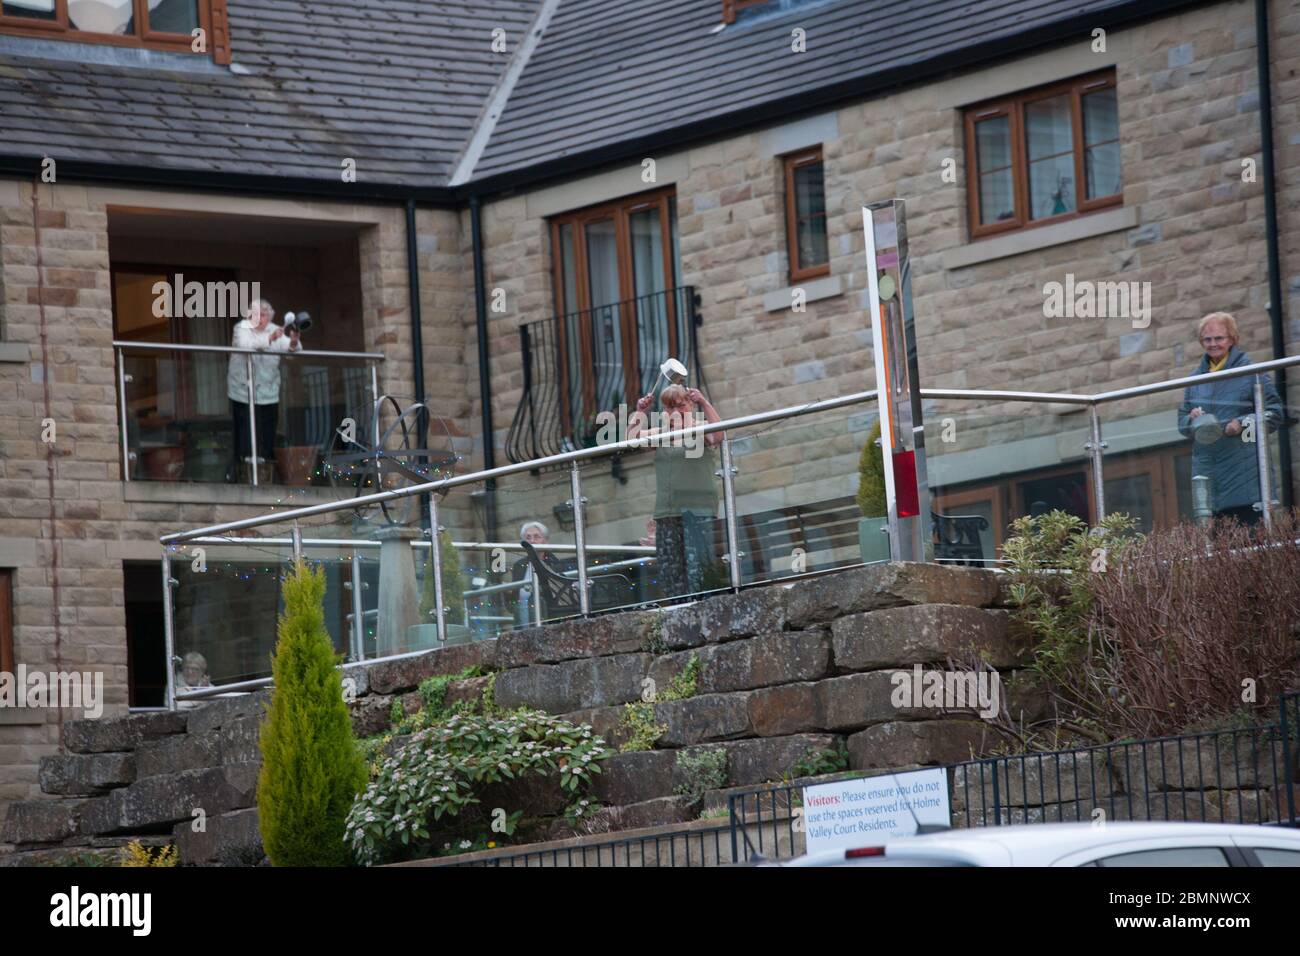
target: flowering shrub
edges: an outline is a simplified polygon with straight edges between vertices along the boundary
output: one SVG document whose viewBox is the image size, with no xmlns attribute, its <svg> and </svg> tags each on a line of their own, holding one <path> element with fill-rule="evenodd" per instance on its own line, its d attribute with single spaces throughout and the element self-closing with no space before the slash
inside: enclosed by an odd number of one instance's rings
<svg viewBox="0 0 1300 956">
<path fill-rule="evenodd" d="M 579 799 L 611 752 L 588 725 L 577 726 L 539 711 L 522 710 L 503 715 L 454 714 L 436 725 L 415 734 L 398 752 L 384 760 L 372 781 L 354 803 L 346 821 L 345 839 L 359 862 L 370 865 L 394 859 L 427 856 L 453 836 L 453 846 L 466 842 L 459 831 L 481 822 L 480 793 L 484 786 L 531 775 L 557 778 L 563 792 Z"/>
</svg>

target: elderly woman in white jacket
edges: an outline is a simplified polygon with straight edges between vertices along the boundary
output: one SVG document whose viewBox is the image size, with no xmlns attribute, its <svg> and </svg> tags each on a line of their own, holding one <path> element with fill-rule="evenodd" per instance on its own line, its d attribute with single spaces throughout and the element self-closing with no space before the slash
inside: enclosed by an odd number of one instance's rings
<svg viewBox="0 0 1300 956">
<path fill-rule="evenodd" d="M 280 392 L 280 357 L 273 354 L 253 356 L 253 412 L 256 419 L 257 447 L 256 458 L 268 462 L 273 456 Z M 234 437 L 232 445 L 232 462 L 226 476 L 227 482 L 239 482 L 239 461 L 251 458 L 250 440 L 248 367 L 246 354 L 231 354 L 228 375 L 228 396 L 230 400 Z M 235 326 L 232 341 L 232 347 L 276 351 L 294 351 L 300 348 L 299 336 L 296 330 L 286 331 L 271 322 L 276 312 L 268 301 L 258 299 L 252 303 L 246 318 Z"/>
</svg>

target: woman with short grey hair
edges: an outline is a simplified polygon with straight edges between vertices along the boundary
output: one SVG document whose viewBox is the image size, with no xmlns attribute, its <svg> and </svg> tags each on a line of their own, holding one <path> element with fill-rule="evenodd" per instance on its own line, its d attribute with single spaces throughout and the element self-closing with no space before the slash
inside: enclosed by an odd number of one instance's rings
<svg viewBox="0 0 1300 956">
<path fill-rule="evenodd" d="M 536 576 L 531 563 L 526 555 L 514 564 L 512 571 L 512 579 L 525 585 L 519 589 L 516 616 L 516 621 L 519 626 L 528 626 L 532 621 L 534 603 L 537 599 L 534 583 Z M 549 528 L 539 520 L 528 520 L 521 525 L 519 533 L 521 542 L 526 542 L 534 547 L 539 558 L 549 565 L 554 564 L 557 573 L 563 573 L 559 562 L 553 558 L 551 552 L 542 550 L 543 546 L 549 543 Z"/>
<path fill-rule="evenodd" d="M 1255 422 L 1253 391 L 1255 376 L 1245 375 L 1229 379 L 1192 385 L 1186 388 L 1178 416 L 1179 432 L 1193 440 L 1192 475 L 1210 477 L 1212 509 L 1216 517 L 1233 518 L 1244 524 L 1254 524 L 1262 520 L 1262 512 L 1255 509 L 1261 498 L 1256 441 L 1267 441 L 1267 427 L 1283 420 L 1282 400 L 1267 375 L 1263 376 L 1265 423 Z M 1225 312 L 1212 312 L 1198 322 L 1198 340 L 1205 353 L 1192 375 L 1201 375 L 1252 364 L 1249 356 L 1238 348 L 1240 333 L 1234 316 Z"/>
</svg>

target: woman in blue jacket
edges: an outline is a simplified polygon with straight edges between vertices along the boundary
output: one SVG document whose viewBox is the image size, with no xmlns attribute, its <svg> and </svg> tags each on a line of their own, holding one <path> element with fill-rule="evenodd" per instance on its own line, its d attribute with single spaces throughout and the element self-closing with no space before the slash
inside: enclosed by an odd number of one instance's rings
<svg viewBox="0 0 1300 956">
<path fill-rule="evenodd" d="M 1268 376 L 1264 375 L 1265 423 L 1255 423 L 1253 393 L 1255 376 L 1247 375 L 1187 387 L 1178 414 L 1179 431 L 1193 440 L 1192 474 L 1211 477 L 1212 508 L 1217 517 L 1232 517 L 1247 525 L 1262 520 L 1262 513 L 1254 508 L 1261 499 L 1256 441 L 1267 441 L 1267 425 L 1275 426 L 1284 418 L 1280 397 Z M 1199 375 L 1252 364 L 1248 355 L 1238 349 L 1239 331 L 1234 316 L 1216 311 L 1199 320 L 1198 339 L 1206 353 L 1193 374 Z"/>
</svg>

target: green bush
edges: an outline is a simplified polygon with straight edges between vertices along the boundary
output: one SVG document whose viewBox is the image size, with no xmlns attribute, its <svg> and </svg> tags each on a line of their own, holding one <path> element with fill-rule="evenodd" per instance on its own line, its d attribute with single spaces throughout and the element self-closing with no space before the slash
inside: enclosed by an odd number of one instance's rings
<svg viewBox="0 0 1300 956">
<path fill-rule="evenodd" d="M 464 586 L 459 554 L 453 544 L 450 534 L 446 530 L 439 532 L 439 546 L 441 558 L 444 605 L 447 609 L 445 621 L 450 624 L 465 624 Z M 433 623 L 436 606 L 431 548 L 425 563 L 419 610 L 422 623 Z"/>
<path fill-rule="evenodd" d="M 815 777 L 848 770 L 850 762 L 848 753 L 843 744 L 811 752 L 802 757 L 785 772 L 782 779 L 787 781 L 809 777 Z"/>
<path fill-rule="evenodd" d="M 856 500 L 863 517 L 884 517 L 887 513 L 885 478 L 882 447 L 878 442 L 881 437 L 881 424 L 877 419 L 862 449 L 859 461 L 859 484 L 856 496 Z"/>
<path fill-rule="evenodd" d="M 724 748 L 715 748 L 695 751 L 679 751 L 676 758 L 676 766 L 682 781 L 673 789 L 676 794 L 696 801 L 709 790 L 719 790 L 725 787 L 727 780 L 727 754 Z"/>
<path fill-rule="evenodd" d="M 479 795 L 486 786 L 527 776 L 557 777 L 562 791 L 578 800 L 610 752 L 588 725 L 575 725 L 539 711 L 520 711 L 502 716 L 454 714 L 438 724 L 415 734 L 401 749 L 384 760 L 375 779 L 357 799 L 347 817 L 346 839 L 358 861 L 368 865 L 396 859 L 431 856 L 439 846 L 462 850 L 496 841 L 482 833 L 493 822 L 484 814 Z M 508 837 L 518 824 L 523 811 L 517 810 L 507 818 L 504 832 Z"/>
<path fill-rule="evenodd" d="M 283 583 L 285 611 L 279 620 L 278 639 L 272 662 L 274 693 L 260 735 L 262 762 L 257 791 L 260 829 L 268 857 L 276 866 L 342 866 L 350 861 L 343 839 L 345 818 L 356 794 L 365 784 L 367 773 L 356 746 L 332 642 L 324 622 L 323 601 L 326 585 L 323 569 L 309 569 L 300 559 Z"/>
<path fill-rule="evenodd" d="M 1095 604 L 1095 576 L 1118 562 L 1125 549 L 1141 541 L 1132 518 L 1122 514 L 1109 514 L 1091 531 L 1083 520 L 1058 509 L 1042 516 L 1017 518 L 1011 525 L 1011 535 L 1003 546 L 1002 556 L 1007 568 L 1012 600 L 1017 606 L 1017 618 L 1035 634 L 1033 669 L 1053 687 L 1065 693 L 1071 710 L 1097 693 L 1089 679 L 1093 658 L 1103 650 L 1098 641 L 1092 640 L 1089 623 Z"/>
<path fill-rule="evenodd" d="M 694 697 L 697 691 L 698 680 L 703 668 L 702 662 L 698 654 L 692 654 L 683 668 L 671 680 L 668 687 L 657 697 L 659 701 L 674 701 Z"/>
<path fill-rule="evenodd" d="M 624 737 L 624 741 L 619 748 L 621 752 L 629 752 L 651 750 L 667 730 L 667 726 L 656 722 L 655 706 L 653 702 L 639 701 L 625 704 L 623 713 L 616 727 L 616 733 Z"/>
</svg>

